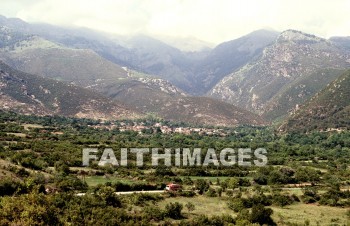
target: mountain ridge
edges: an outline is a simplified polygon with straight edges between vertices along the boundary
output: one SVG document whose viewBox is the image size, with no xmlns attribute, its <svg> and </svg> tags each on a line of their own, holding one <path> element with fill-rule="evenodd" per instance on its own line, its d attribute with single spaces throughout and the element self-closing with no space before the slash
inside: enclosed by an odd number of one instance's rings
<svg viewBox="0 0 350 226">
<path fill-rule="evenodd" d="M 257 59 L 249 63 L 242 67 L 237 71 L 230 74 L 222 79 L 208 94 L 208 95 L 231 103 L 262 115 L 267 115 L 271 113 L 275 115 L 272 120 L 285 115 L 296 106 L 290 105 L 283 107 L 282 111 L 278 109 L 282 105 L 275 105 L 276 101 L 281 102 L 275 98 L 280 92 L 298 78 L 302 77 L 306 78 L 319 70 L 328 69 L 345 69 L 350 66 L 350 54 L 337 46 L 333 45 L 330 41 L 311 35 L 301 32 L 293 30 L 287 30 L 279 35 L 274 44 L 268 46 L 263 50 L 263 54 Z M 275 114 L 275 110 L 281 113 Z M 324 86 L 328 83 L 323 83 Z"/>
<path fill-rule="evenodd" d="M 13 69 L 6 64 L 0 61 L 0 81 L 1 93 L 0 98 L 2 103 L 1 108 L 8 110 L 13 110 L 20 113 L 26 114 L 49 115 L 60 115 L 72 117 L 83 117 L 95 119 L 107 119 L 109 120 L 127 117 L 133 118 L 142 115 L 120 103 L 111 100 L 101 95 L 80 87 L 54 80 L 26 73 Z"/>
<path fill-rule="evenodd" d="M 350 113 L 350 70 L 348 70 L 340 76 L 337 79 L 330 83 L 296 111 L 280 128 L 280 131 L 297 131 L 308 132 L 314 130 L 319 130 L 324 131 L 336 129 L 342 130 L 345 129 L 350 130 L 350 121 L 349 117 Z"/>
</svg>

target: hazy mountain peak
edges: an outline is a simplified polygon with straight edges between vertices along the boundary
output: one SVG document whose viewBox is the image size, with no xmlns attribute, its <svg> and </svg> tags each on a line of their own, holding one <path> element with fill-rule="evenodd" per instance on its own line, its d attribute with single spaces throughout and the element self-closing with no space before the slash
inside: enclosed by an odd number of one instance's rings
<svg viewBox="0 0 350 226">
<path fill-rule="evenodd" d="M 215 46 L 213 43 L 209 43 L 202 40 L 200 40 L 194 37 L 180 37 L 164 36 L 160 36 L 157 38 L 162 41 L 169 45 L 170 45 L 182 51 L 187 52 L 195 52 L 209 50 Z"/>
<path fill-rule="evenodd" d="M 281 33 L 280 32 L 275 30 L 269 29 L 260 29 L 253 31 L 249 33 L 246 35 L 244 36 L 276 36 Z"/>
<path fill-rule="evenodd" d="M 314 35 L 305 33 L 297 30 L 290 29 L 281 33 L 278 37 L 277 41 L 312 41 L 314 42 L 325 41 L 325 39 L 318 37 Z"/>
</svg>

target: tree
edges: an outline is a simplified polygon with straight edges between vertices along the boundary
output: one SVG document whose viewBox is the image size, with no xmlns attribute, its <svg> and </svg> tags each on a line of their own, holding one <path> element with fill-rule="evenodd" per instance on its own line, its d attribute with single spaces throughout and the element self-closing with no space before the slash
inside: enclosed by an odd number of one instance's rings
<svg viewBox="0 0 350 226">
<path fill-rule="evenodd" d="M 61 173 L 65 175 L 68 175 L 70 172 L 69 166 L 63 161 L 57 161 L 54 165 L 56 172 Z"/>
<path fill-rule="evenodd" d="M 197 179 L 195 182 L 195 186 L 197 190 L 198 188 L 199 194 L 202 194 L 208 190 L 210 186 L 208 182 L 203 179 Z"/>
<path fill-rule="evenodd" d="M 262 204 L 258 204 L 258 205 L 253 206 L 251 212 L 251 219 L 250 219 L 252 223 L 258 223 L 261 225 L 267 224 L 268 225 L 276 225 L 273 221 L 271 217 L 273 210 L 270 208 L 265 208 Z"/>
<path fill-rule="evenodd" d="M 232 189 L 234 189 L 238 187 L 239 185 L 239 179 L 233 177 L 229 179 L 227 179 L 227 188 Z"/>
<path fill-rule="evenodd" d="M 166 205 L 165 210 L 165 215 L 168 217 L 175 219 L 181 219 L 182 217 L 181 210 L 182 212 L 183 206 L 183 205 L 177 202 L 174 203 L 170 202 L 170 203 Z"/>
<path fill-rule="evenodd" d="M 115 189 L 109 186 L 102 186 L 97 192 L 97 196 L 101 198 L 106 204 L 106 205 L 116 207 L 121 207 L 121 202 L 118 197 L 115 193 Z"/>
</svg>

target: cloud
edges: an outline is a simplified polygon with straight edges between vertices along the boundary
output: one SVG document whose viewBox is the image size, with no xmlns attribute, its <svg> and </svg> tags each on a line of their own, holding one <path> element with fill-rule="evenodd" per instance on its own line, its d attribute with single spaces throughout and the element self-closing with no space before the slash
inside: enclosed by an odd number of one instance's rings
<svg viewBox="0 0 350 226">
<path fill-rule="evenodd" d="M 143 33 L 156 35 L 179 36 L 183 37 L 193 36 L 203 40 L 216 43 L 236 38 L 257 29 L 268 27 L 281 31 L 292 28 L 315 34 L 320 36 L 327 37 L 334 35 L 349 35 L 350 23 L 348 19 L 348 10 L 350 6 L 350 1 L 346 0 L 319 1 L 313 0 L 219 0 L 98 0 L 17 0 L 2 0 L 0 4 L 0 13 L 7 16 L 18 17 L 30 22 L 42 22 L 61 25 L 82 26 L 118 34 L 128 34 Z"/>
</svg>

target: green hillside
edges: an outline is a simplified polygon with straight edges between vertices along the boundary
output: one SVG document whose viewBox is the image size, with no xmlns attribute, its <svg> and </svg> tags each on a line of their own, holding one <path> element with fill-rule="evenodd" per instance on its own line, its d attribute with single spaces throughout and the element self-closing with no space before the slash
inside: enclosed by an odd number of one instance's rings
<svg viewBox="0 0 350 226">
<path fill-rule="evenodd" d="M 288 113 L 292 113 L 296 109 L 302 104 L 314 96 L 318 92 L 327 86 L 331 82 L 340 76 L 345 70 L 329 68 L 327 69 L 322 69 L 310 74 L 305 75 L 300 77 L 293 82 L 287 86 L 283 87 L 272 99 L 266 106 L 264 112 L 263 117 L 269 120 L 279 119 L 280 118 L 282 119 L 288 116 Z"/>
<path fill-rule="evenodd" d="M 297 111 L 281 128 L 282 130 L 291 131 L 329 130 L 335 129 L 342 130 L 350 128 L 350 69 L 334 81 L 330 83 L 327 87 L 317 94 L 308 102 Z"/>
<path fill-rule="evenodd" d="M 0 61 L 0 80 L 1 94 L 0 96 L 1 108 L 15 111 L 27 114 L 48 115 L 57 115 L 83 117 L 98 119 L 116 119 L 127 116 L 131 117 L 136 115 L 133 111 L 129 110 L 116 101 L 112 101 L 105 97 L 89 90 L 50 79 L 47 79 L 42 77 L 21 72 L 12 68 Z"/>
<path fill-rule="evenodd" d="M 17 69 L 25 72 L 59 80 L 70 82 L 72 82 L 77 85 L 85 87 L 117 81 L 127 77 L 127 72 L 117 65 L 101 57 L 91 50 L 83 49 L 76 49 L 65 47 L 36 36 L 28 37 L 23 36 L 22 40 L 17 40 L 14 44 L 2 46 L 0 58 L 6 63 Z M 9 33 L 9 36 L 14 35 L 14 33 Z"/>
</svg>

